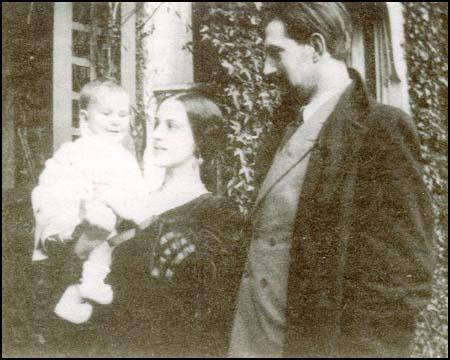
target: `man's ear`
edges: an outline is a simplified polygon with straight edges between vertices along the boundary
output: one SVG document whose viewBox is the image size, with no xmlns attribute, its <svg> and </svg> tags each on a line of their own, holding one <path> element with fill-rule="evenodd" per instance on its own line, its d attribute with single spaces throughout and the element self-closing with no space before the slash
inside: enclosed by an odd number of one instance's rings
<svg viewBox="0 0 450 360">
<path fill-rule="evenodd" d="M 318 33 L 313 33 L 310 38 L 310 45 L 314 48 L 315 52 L 313 58 L 313 59 L 316 63 L 327 51 L 326 44 L 326 42 L 322 34 Z"/>
</svg>

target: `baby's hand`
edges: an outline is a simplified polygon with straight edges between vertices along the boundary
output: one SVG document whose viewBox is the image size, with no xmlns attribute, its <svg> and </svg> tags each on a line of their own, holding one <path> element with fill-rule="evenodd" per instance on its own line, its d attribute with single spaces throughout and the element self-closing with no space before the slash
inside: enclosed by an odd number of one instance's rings
<svg viewBox="0 0 450 360">
<path fill-rule="evenodd" d="M 90 201 L 82 200 L 80 204 L 80 219 L 85 221 L 89 224 L 100 229 L 107 231 L 108 233 L 114 231 L 116 224 L 116 216 L 110 207 L 98 201 Z"/>
</svg>

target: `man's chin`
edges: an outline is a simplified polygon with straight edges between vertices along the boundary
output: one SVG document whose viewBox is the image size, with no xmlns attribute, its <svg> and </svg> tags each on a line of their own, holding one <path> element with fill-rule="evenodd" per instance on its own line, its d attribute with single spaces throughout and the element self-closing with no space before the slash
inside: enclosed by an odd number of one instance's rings
<svg viewBox="0 0 450 360">
<path fill-rule="evenodd" d="M 306 89 L 300 86 L 295 86 L 286 80 L 274 84 L 279 88 L 282 99 L 290 104 L 295 105 L 299 105 L 301 106 L 308 103 L 312 95 L 312 91 Z"/>
</svg>

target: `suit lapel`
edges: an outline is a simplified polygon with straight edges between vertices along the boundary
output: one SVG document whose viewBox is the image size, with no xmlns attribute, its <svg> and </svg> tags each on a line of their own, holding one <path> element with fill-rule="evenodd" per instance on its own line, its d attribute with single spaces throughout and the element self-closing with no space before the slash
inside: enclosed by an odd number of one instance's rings
<svg viewBox="0 0 450 360">
<path fill-rule="evenodd" d="M 356 166 L 365 159 L 356 158 L 356 149 L 366 140 L 369 129 L 371 100 L 359 76 L 353 71 L 349 71 L 354 82 L 342 96 L 333 113 L 324 125 L 317 140 L 317 147 L 312 153 L 303 185 L 293 233 L 290 254 L 288 290 L 286 309 L 288 326 L 284 356 L 295 353 L 305 336 L 298 328 L 299 324 L 307 326 L 312 324 L 321 334 L 330 335 L 329 330 L 341 325 L 340 317 L 343 306 L 342 289 L 345 274 L 344 267 L 349 265 L 346 260 L 348 251 L 346 239 L 356 218 L 350 215 L 354 209 L 351 203 L 353 188 L 358 175 Z M 320 304 L 321 312 L 304 313 L 301 309 L 318 309 Z M 307 349 L 307 343 L 302 346 Z"/>
<path fill-rule="evenodd" d="M 297 166 L 304 160 L 314 147 L 317 138 L 320 131 L 332 112 L 340 97 L 340 94 L 331 98 L 316 111 L 312 116 L 310 120 L 297 129 L 288 142 L 284 146 L 279 148 L 274 158 L 271 166 L 258 193 L 255 204 L 254 210 L 257 208 L 261 201 L 275 185 L 293 169 Z M 283 153 L 285 150 L 293 155 L 288 156 Z"/>
</svg>

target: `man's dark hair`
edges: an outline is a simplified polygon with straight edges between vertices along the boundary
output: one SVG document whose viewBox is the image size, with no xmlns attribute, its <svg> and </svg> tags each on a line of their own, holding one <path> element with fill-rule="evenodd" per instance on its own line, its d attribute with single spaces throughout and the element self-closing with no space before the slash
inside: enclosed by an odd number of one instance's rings
<svg viewBox="0 0 450 360">
<path fill-rule="evenodd" d="M 287 35 L 299 43 L 306 43 L 313 33 L 320 33 L 325 39 L 327 50 L 334 58 L 342 61 L 346 61 L 351 51 L 352 27 L 351 22 L 351 18 L 343 3 L 337 2 L 271 2 L 263 4 L 262 11 L 264 28 L 271 20 L 279 20 L 283 22 L 285 26 Z"/>
</svg>

